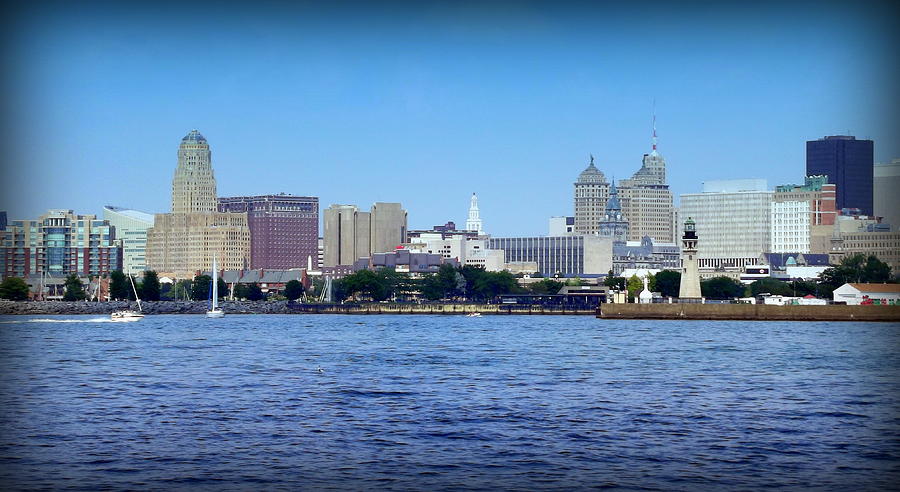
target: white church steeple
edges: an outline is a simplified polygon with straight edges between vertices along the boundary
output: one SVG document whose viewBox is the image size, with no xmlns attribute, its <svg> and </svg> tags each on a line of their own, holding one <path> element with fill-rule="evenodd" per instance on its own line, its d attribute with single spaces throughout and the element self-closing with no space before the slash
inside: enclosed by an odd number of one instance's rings
<svg viewBox="0 0 900 492">
<path fill-rule="evenodd" d="M 483 231 L 483 228 L 477 201 L 477 195 L 473 192 L 470 203 L 470 206 L 466 223 L 466 230 L 477 231 L 480 235 Z"/>
</svg>

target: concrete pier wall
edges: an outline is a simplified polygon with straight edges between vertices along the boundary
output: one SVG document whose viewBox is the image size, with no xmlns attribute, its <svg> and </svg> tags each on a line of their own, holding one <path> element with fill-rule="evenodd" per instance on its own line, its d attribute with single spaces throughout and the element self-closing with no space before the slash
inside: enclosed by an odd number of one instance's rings
<svg viewBox="0 0 900 492">
<path fill-rule="evenodd" d="M 756 304 L 602 304 L 596 316 L 606 319 L 681 319 L 716 320 L 804 321 L 900 321 L 900 306 L 860 306 L 838 305 L 815 306 L 795 305 L 783 306 Z"/>
</svg>

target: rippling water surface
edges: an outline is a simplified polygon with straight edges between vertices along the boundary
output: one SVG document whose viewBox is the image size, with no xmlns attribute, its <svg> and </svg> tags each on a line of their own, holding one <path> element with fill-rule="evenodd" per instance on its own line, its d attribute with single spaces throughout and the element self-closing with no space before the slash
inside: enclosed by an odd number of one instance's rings
<svg viewBox="0 0 900 492">
<path fill-rule="evenodd" d="M 256 489 L 574 489 L 603 488 L 685 490 L 783 487 L 841 489 L 888 489 L 900 482 L 900 326 L 882 323 L 815 323 L 610 321 L 587 317 L 527 316 L 246 316 L 210 320 L 196 316 L 149 316 L 139 323 L 109 323 L 98 317 L 0 317 L 0 483 L 3 489 L 70 488 L 251 490 Z"/>
</svg>

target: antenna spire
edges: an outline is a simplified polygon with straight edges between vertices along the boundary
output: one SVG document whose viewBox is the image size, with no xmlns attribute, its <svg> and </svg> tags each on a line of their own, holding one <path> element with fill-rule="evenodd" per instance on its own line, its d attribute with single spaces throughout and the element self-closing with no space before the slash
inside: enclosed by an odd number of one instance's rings
<svg viewBox="0 0 900 492">
<path fill-rule="evenodd" d="M 652 154 L 656 156 L 657 150 L 657 142 L 658 142 L 656 130 L 656 123 L 655 102 L 655 98 L 653 99 L 652 120 Z"/>
</svg>

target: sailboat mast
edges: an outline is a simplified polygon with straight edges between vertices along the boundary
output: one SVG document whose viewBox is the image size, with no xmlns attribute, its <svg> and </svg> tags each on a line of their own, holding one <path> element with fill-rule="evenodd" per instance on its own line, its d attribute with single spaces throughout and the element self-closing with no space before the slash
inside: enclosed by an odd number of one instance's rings
<svg viewBox="0 0 900 492">
<path fill-rule="evenodd" d="M 138 304 L 139 312 L 142 312 L 141 303 L 140 299 L 136 290 L 136 287 L 134 282 L 133 277 L 130 273 L 129 275 L 129 279 L 131 282 L 137 303 Z"/>
</svg>

